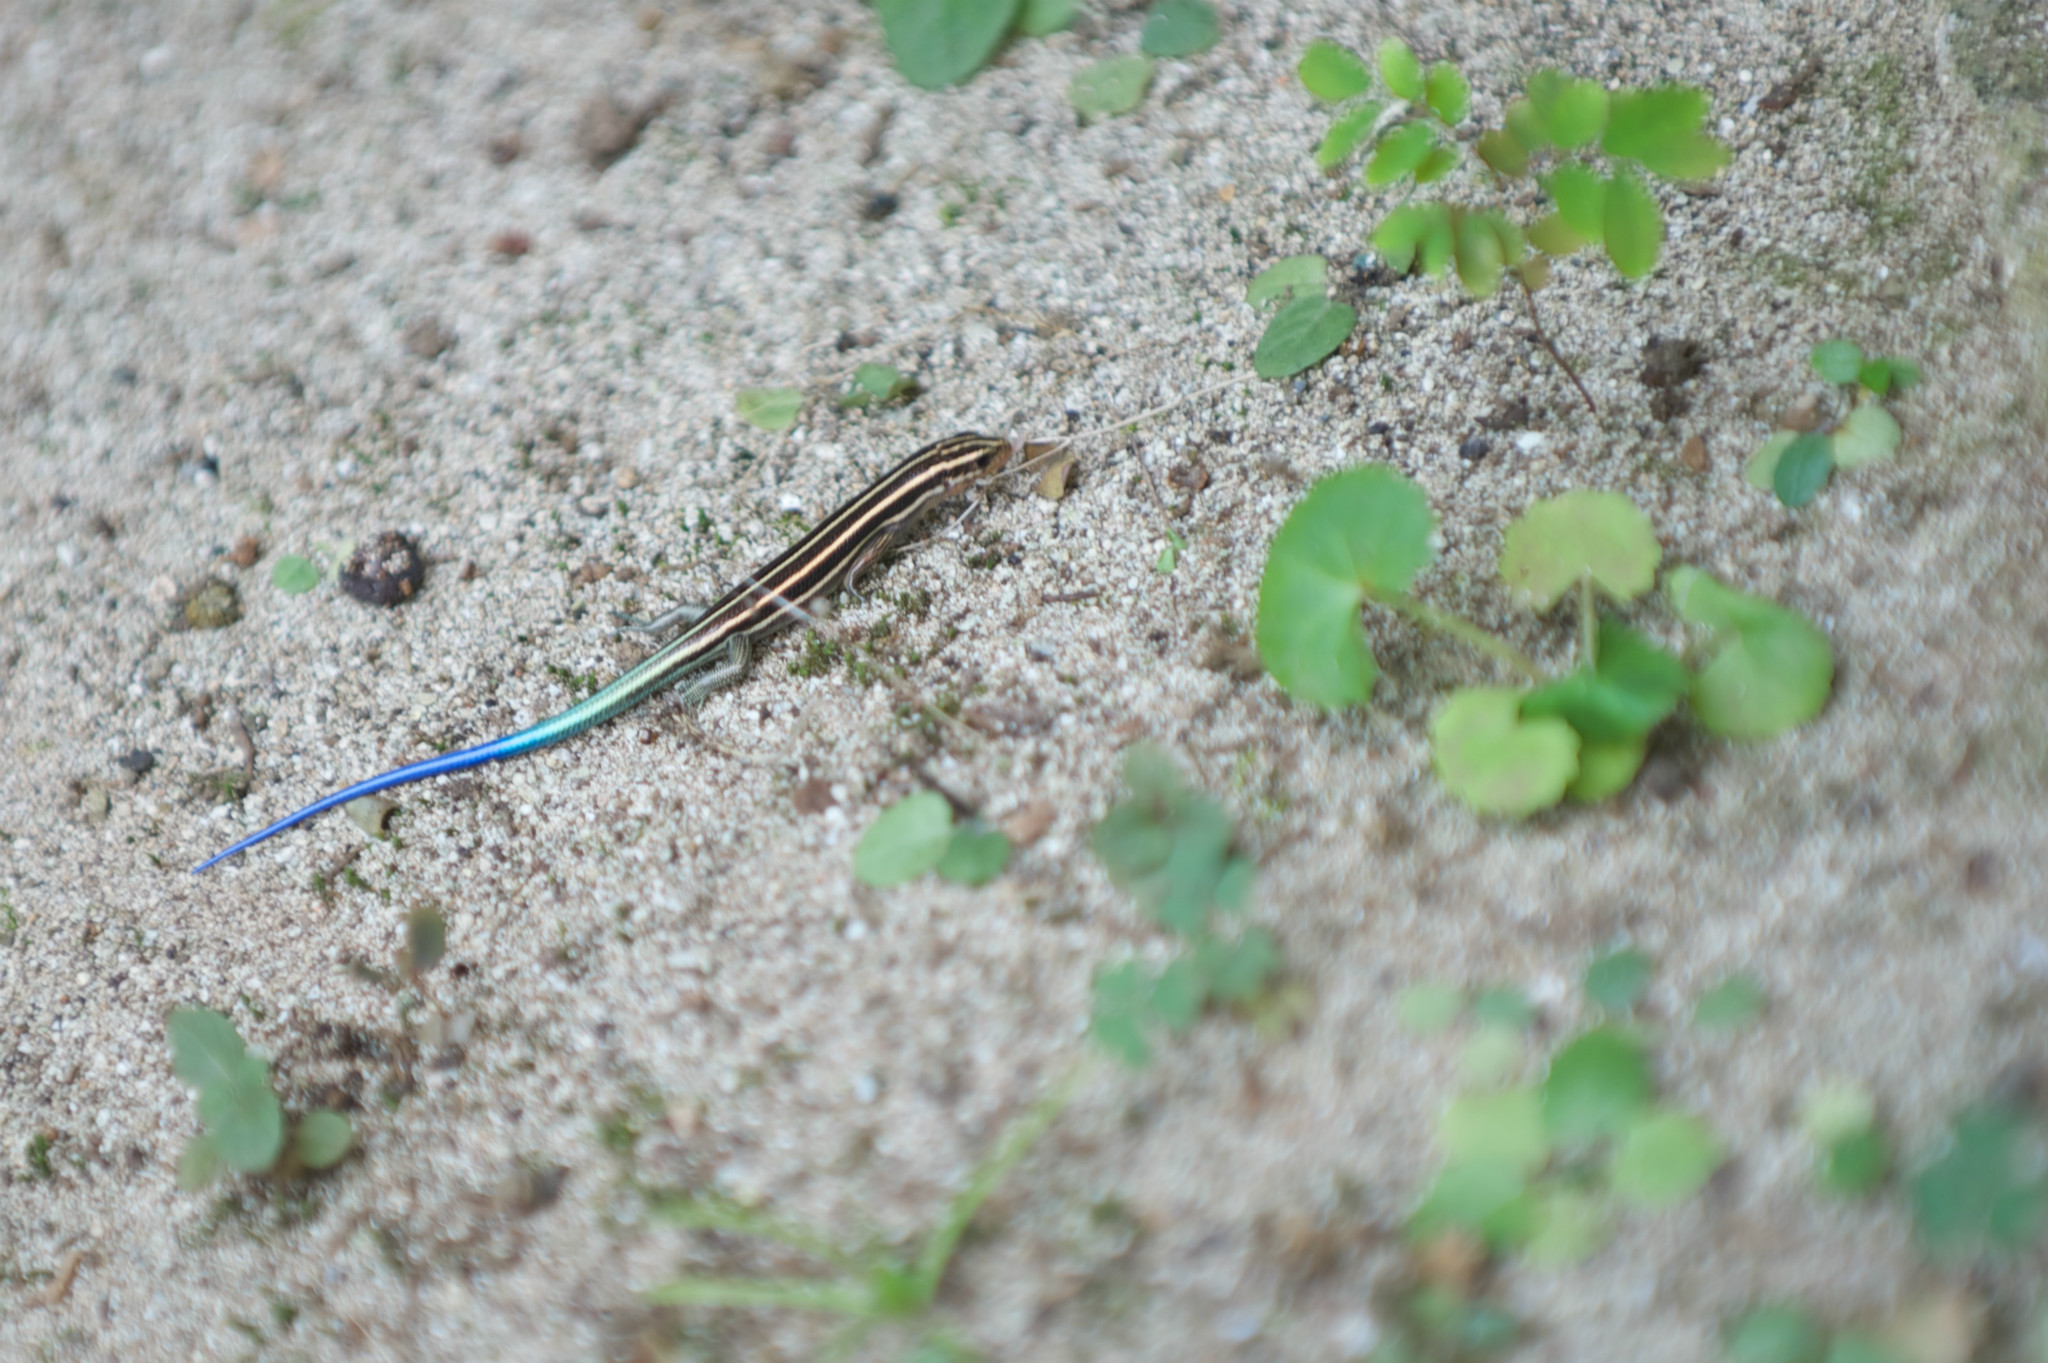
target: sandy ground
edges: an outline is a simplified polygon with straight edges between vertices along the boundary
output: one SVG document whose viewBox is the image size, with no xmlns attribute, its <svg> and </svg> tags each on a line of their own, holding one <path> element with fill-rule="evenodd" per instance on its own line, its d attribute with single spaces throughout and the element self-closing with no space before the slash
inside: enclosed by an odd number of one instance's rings
<svg viewBox="0 0 2048 1363">
<path fill-rule="evenodd" d="M 1614 1243 L 1577 1268 L 1507 1267 L 1495 1290 L 1530 1325 L 1522 1359 L 1710 1359 L 1720 1319 L 1762 1295 L 1792 1295 L 1841 1320 L 1933 1283 L 1896 1197 L 1848 1206 L 1815 1195 L 1797 1099 L 1829 1075 L 1866 1082 L 1912 1159 L 1962 1102 L 2039 1077 L 2048 973 L 2044 532 L 2042 28 L 2023 2 L 1227 4 L 1218 47 L 1163 66 L 1137 113 L 1078 127 L 1064 86 L 1085 61 L 1134 49 L 1142 14 L 1122 2 L 938 95 L 904 85 L 861 6 L 272 3 L 0 7 L 0 1037 L 0 1358 L 811 1358 L 829 1332 L 810 1316 L 654 1309 L 641 1293 L 678 1272 L 801 1272 L 805 1261 L 650 1223 L 628 1180 L 718 1190 L 836 1236 L 909 1242 L 1016 1116 L 1081 1055 L 1091 972 L 1163 943 L 1085 849 L 1131 740 L 1157 740 L 1233 812 L 1262 865 L 1256 903 L 1307 1003 L 1291 1035 L 1212 1018 L 1140 1075 L 1101 1066 L 982 1218 L 941 1294 L 940 1324 L 991 1358 L 1343 1359 L 1371 1344 L 1404 1261 L 1397 1227 L 1434 1168 L 1433 1122 L 1459 1084 L 1457 1042 L 1402 1032 L 1394 997 L 1417 979 L 1520 985 L 1552 1037 L 1586 1021 L 1579 972 L 1618 939 L 1658 958 L 1649 1018 L 1677 1023 L 1706 983 L 1747 969 L 1771 992 L 1762 1026 L 1716 1041 L 1673 1027 L 1657 1048 L 1663 1089 L 1723 1133 L 1733 1159 L 1702 1197 L 1621 1223 Z M 1710 196 L 1665 195 L 1674 235 L 1657 276 L 1630 288 L 1594 261 L 1564 267 L 1545 316 L 1601 405 L 1586 414 L 1510 305 L 1345 268 L 1362 345 L 1294 383 L 1248 383 L 1086 448 L 1080 487 L 1057 507 L 1008 482 L 967 527 L 939 523 L 837 615 L 846 632 L 893 616 L 904 689 L 792 674 L 796 637 L 692 717 L 663 701 L 544 755 L 405 791 L 394 845 L 330 814 L 199 880 L 191 863 L 330 787 L 543 717 L 638 655 L 611 615 L 708 595 L 918 443 L 966 427 L 1042 436 L 1104 426 L 1242 373 L 1260 326 L 1243 286 L 1278 255 L 1356 256 L 1375 209 L 1308 161 L 1323 122 L 1291 76 L 1310 37 L 1369 47 L 1390 31 L 1464 63 L 1484 118 L 1531 67 L 1703 84 L 1737 159 Z M 1517 617 L 1491 575 L 1501 526 L 1537 495 L 1617 488 L 1654 515 L 1669 555 L 1793 603 L 1825 625 L 1840 657 L 1837 696 L 1818 722 L 1772 744 L 1670 743 L 1650 780 L 1608 806 L 1507 827 L 1471 817 L 1430 776 L 1424 730 L 1435 698 L 1486 665 L 1383 618 L 1372 625 L 1387 679 L 1371 712 L 1325 718 L 1210 662 L 1222 630 L 1250 622 L 1266 540 L 1315 475 L 1383 458 L 1422 481 L 1444 523 L 1444 558 L 1422 590 L 1554 658 L 1566 629 Z M 169 1070 L 162 1019 L 180 1001 L 222 1008 L 272 1058 L 288 1101 L 350 1103 L 362 1149 L 335 1174 L 292 1190 L 175 1188 L 194 1103 Z M 1741 459 L 1812 385 L 1805 350 L 1838 333 L 1924 362 L 1900 463 L 1847 476 L 1797 516 L 1740 483 Z M 879 808 L 929 779 L 1000 819 L 1044 804 L 1052 825 L 990 888 L 857 886 L 849 849 Z M 395 611 L 271 586 L 272 564 L 394 528 L 433 558 L 421 597 Z M 391 963 L 411 910 L 445 914 L 450 954 L 413 1007 L 347 965 Z M 1687 412 L 1660 422 L 1636 370 L 1652 335 L 1706 346 Z M 925 388 L 906 408 L 843 415 L 830 399 L 863 359 L 896 363 Z M 734 391 L 763 383 L 813 395 L 796 429 L 767 436 L 734 420 Z M 181 603 L 209 582 L 238 590 L 235 624 L 185 630 Z M 896 718 L 902 700 L 964 699 L 967 725 L 926 734 Z M 1170 577 L 1152 572 L 1166 529 L 1147 478 L 1165 486 L 1190 546 Z M 2031 1308 L 2024 1272 L 1976 1281 L 2005 1328 Z M 646 131 L 602 171 L 597 100 Z M 1474 461 L 1458 449 L 1513 398 L 1531 413 Z M 1812 57 L 1821 70 L 1782 110 L 1761 105 Z M 223 770 L 253 776 L 246 799 L 216 804 Z M 884 1331 L 862 1350 L 901 1358 L 915 1341 Z"/>
</svg>

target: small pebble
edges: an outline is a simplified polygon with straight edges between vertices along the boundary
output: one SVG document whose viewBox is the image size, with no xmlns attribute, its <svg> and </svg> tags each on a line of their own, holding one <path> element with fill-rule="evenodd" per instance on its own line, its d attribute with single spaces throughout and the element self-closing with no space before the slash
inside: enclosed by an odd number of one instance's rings
<svg viewBox="0 0 2048 1363">
<path fill-rule="evenodd" d="M 860 207 L 860 216 L 865 220 L 871 222 L 879 222 L 893 215 L 900 206 L 899 195 L 886 191 L 878 191 L 869 195 Z"/>
<path fill-rule="evenodd" d="M 416 545 L 406 535 L 387 530 L 359 546 L 339 575 L 339 583 L 347 594 L 366 603 L 383 606 L 392 606 L 410 599 L 420 590 L 424 580 L 425 562 Z"/>
<path fill-rule="evenodd" d="M 110 810 L 110 800 L 105 788 L 94 787 L 86 791 L 81 800 L 81 810 L 88 820 L 95 823 L 103 821 L 108 817 Z"/>
<path fill-rule="evenodd" d="M 1474 436 L 1465 440 L 1460 446 L 1458 452 L 1461 458 L 1475 463 L 1490 454 L 1491 442 L 1484 436 Z"/>
<path fill-rule="evenodd" d="M 231 584 L 212 580 L 185 601 L 183 614 L 186 625 L 194 629 L 210 629 L 223 628 L 236 622 L 241 617 L 241 609 L 237 592 Z"/>
<path fill-rule="evenodd" d="M 138 748 L 116 758 L 116 765 L 138 777 L 148 774 L 156 764 L 153 752 L 146 748 Z"/>
<path fill-rule="evenodd" d="M 1680 451 L 1680 461 L 1687 470 L 1694 473 L 1704 473 L 1708 471 L 1710 464 L 1707 448 L 1703 438 L 1696 433 L 1686 439 Z"/>
<path fill-rule="evenodd" d="M 421 358 L 434 359 L 455 345 L 456 337 L 436 316 L 428 315 L 415 319 L 406 326 L 403 333 L 403 342 L 407 350 Z"/>
<path fill-rule="evenodd" d="M 241 537 L 226 556 L 232 563 L 241 568 L 248 568 L 254 565 L 260 555 L 260 543 L 254 535 Z"/>
<path fill-rule="evenodd" d="M 528 253 L 532 247 L 531 237 L 526 232 L 514 229 L 500 232 L 491 237 L 489 247 L 493 255 L 505 259 L 515 259 Z"/>
</svg>

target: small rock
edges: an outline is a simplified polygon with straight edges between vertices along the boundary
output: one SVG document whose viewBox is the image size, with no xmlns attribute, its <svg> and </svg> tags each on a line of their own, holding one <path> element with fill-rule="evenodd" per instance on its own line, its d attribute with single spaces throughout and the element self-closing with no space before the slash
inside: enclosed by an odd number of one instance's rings
<svg viewBox="0 0 2048 1363">
<path fill-rule="evenodd" d="M 1483 429 L 1496 432 L 1521 429 L 1528 426 L 1532 415 L 1530 405 L 1526 397 L 1518 395 L 1496 405 L 1491 413 L 1478 419 L 1477 424 Z"/>
<path fill-rule="evenodd" d="M 1820 400 L 1817 395 L 1809 394 L 1781 412 L 1776 421 L 1778 428 L 1803 433 L 1810 432 L 1817 429 L 1821 423 Z"/>
<path fill-rule="evenodd" d="M 463 582 L 475 581 L 483 575 L 481 570 L 474 560 L 466 560 L 458 575 L 459 580 Z"/>
<path fill-rule="evenodd" d="M 622 466 L 614 472 L 613 479 L 616 487 L 622 490 L 630 490 L 640 485 L 642 478 L 636 469 L 631 466 Z"/>
<path fill-rule="evenodd" d="M 886 191 L 877 191 L 868 195 L 860 206 L 859 213 L 863 220 L 871 222 L 879 222 L 893 215 L 901 205 L 898 194 Z"/>
<path fill-rule="evenodd" d="M 1000 823 L 1002 831 L 1018 849 L 1022 849 L 1035 843 L 1050 829 L 1057 816 L 1057 807 L 1047 800 L 1032 800 L 1013 812 Z"/>
<path fill-rule="evenodd" d="M 1200 491 L 1208 485 L 1211 477 L 1205 467 L 1191 460 L 1177 465 L 1168 472 L 1168 484 L 1193 494 Z"/>
<path fill-rule="evenodd" d="M 1667 755 L 1654 755 L 1644 762 L 1637 779 L 1639 786 L 1661 802 L 1671 803 L 1688 792 L 1691 785 L 1690 777 L 1679 761 Z"/>
<path fill-rule="evenodd" d="M 1655 389 L 1673 388 L 1693 378 L 1706 366 L 1706 349 L 1698 342 L 1681 338 L 1668 339 L 1652 336 L 1645 345 L 1639 379 L 1645 386 Z"/>
<path fill-rule="evenodd" d="M 1805 95 L 1823 70 L 1823 63 L 1817 58 L 1810 58 L 1787 79 L 1777 84 L 1758 101 L 1758 110 L 1768 112 L 1783 112 Z"/>
<path fill-rule="evenodd" d="M 612 571 L 611 566 L 595 559 L 588 559 L 571 574 L 570 585 L 577 588 L 590 586 L 610 575 Z"/>
<path fill-rule="evenodd" d="M 1966 890 L 1973 895 L 1985 895 L 1996 889 L 2003 877 L 2002 863 L 1997 853 L 1989 849 L 1980 849 L 1969 856 L 1964 867 L 1964 882 Z"/>
<path fill-rule="evenodd" d="M 798 813 L 808 815 L 820 814 L 836 804 L 830 781 L 822 777 L 814 777 L 801 784 L 793 794 L 793 804 Z"/>
<path fill-rule="evenodd" d="M 218 581 L 209 581 L 187 599 L 184 606 L 183 615 L 187 627 L 194 629 L 213 629 L 226 627 L 240 619 L 241 611 L 238 594 L 231 584 Z"/>
<path fill-rule="evenodd" d="M 107 792 L 104 788 L 95 786 L 85 792 L 80 803 L 81 810 L 87 820 L 94 823 L 104 822 L 110 812 L 110 800 Z"/>
<path fill-rule="evenodd" d="M 493 1198 L 501 1210 L 525 1215 L 544 1209 L 558 1198 L 569 1171 L 565 1165 L 551 1165 L 535 1169 L 522 1164 L 501 1180 Z"/>
<path fill-rule="evenodd" d="M 532 247 L 531 237 L 525 231 L 509 230 L 494 234 L 489 241 L 489 248 L 493 255 L 505 259 L 516 259 L 528 253 Z"/>
<path fill-rule="evenodd" d="M 357 599 L 373 605 L 392 606 L 411 599 L 423 585 L 425 562 L 416 545 L 406 535 L 387 530 L 359 546 L 339 575 L 339 584 L 346 593 Z"/>
<path fill-rule="evenodd" d="M 1704 473 L 1708 471 L 1710 463 L 1706 445 L 1703 438 L 1696 433 L 1686 439 L 1680 451 L 1680 463 L 1689 471 L 1695 473 Z"/>
<path fill-rule="evenodd" d="M 137 748 L 114 759 L 117 766 L 137 777 L 147 775 L 155 766 L 155 758 L 152 751 L 146 748 Z"/>
<path fill-rule="evenodd" d="M 629 108 L 608 91 L 593 96 L 584 106 L 579 117 L 575 138 L 577 146 L 593 170 L 602 172 L 631 151 L 648 125 L 668 104 L 667 96 L 657 96 L 636 108 Z"/>
<path fill-rule="evenodd" d="M 513 129 L 498 134 L 492 137 L 487 145 L 487 153 L 492 163 L 501 166 L 509 164 L 520 157 L 524 150 L 523 137 L 519 130 Z"/>
<path fill-rule="evenodd" d="M 246 569 L 253 566 L 260 555 L 260 542 L 254 535 L 245 535 L 237 541 L 226 557 L 238 567 Z"/>
<path fill-rule="evenodd" d="M 456 344 L 456 336 L 435 316 L 430 314 L 415 319 L 406 326 L 403 333 L 403 342 L 407 350 L 424 359 L 435 359 Z"/>
<path fill-rule="evenodd" d="M 1462 442 L 1458 451 L 1460 457 L 1469 462 L 1476 462 L 1485 458 L 1491 452 L 1491 441 L 1483 436 L 1473 436 Z"/>
</svg>

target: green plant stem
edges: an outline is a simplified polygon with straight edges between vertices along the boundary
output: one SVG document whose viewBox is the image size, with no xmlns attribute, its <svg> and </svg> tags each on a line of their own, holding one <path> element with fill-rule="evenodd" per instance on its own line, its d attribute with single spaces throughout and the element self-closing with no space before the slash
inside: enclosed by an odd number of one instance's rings
<svg viewBox="0 0 2048 1363">
<path fill-rule="evenodd" d="M 1541 671 L 1531 659 L 1509 644 L 1459 616 L 1433 607 L 1411 597 L 1401 596 L 1382 600 L 1384 604 L 1418 623 L 1444 632 L 1502 663 L 1531 683 L 1539 683 L 1544 679 Z"/>
<path fill-rule="evenodd" d="M 843 1283 L 780 1279 L 719 1278 L 685 1277 L 651 1288 L 646 1297 L 655 1304 L 684 1306 L 763 1307 L 818 1311 L 855 1316 L 866 1314 L 870 1308 L 869 1296 L 860 1287 Z"/>
<path fill-rule="evenodd" d="M 1514 275 L 1523 292 L 1537 339 L 1564 372 L 1586 404 L 1591 413 L 1598 415 L 1597 405 L 1573 368 L 1550 339 L 1541 322 L 1534 293 L 1519 270 L 1513 270 Z"/>
<path fill-rule="evenodd" d="M 718 1200 L 650 1191 L 646 1194 L 648 1214 L 661 1221 L 686 1228 L 755 1236 L 788 1246 L 842 1269 L 857 1270 L 862 1266 L 859 1259 L 823 1238 L 754 1211 Z"/>
<path fill-rule="evenodd" d="M 1579 584 L 1579 647 L 1580 667 L 1589 672 L 1595 671 L 1597 664 L 1597 627 L 1596 604 L 1593 580 L 1590 575 L 1582 575 Z"/>
</svg>

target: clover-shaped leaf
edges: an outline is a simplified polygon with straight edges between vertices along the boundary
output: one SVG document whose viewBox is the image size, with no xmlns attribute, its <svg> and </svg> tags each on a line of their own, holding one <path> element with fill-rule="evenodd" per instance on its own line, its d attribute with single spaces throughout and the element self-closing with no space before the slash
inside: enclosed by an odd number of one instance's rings
<svg viewBox="0 0 2048 1363">
<path fill-rule="evenodd" d="M 1448 62 L 1440 61 L 1430 66 L 1425 79 L 1426 102 L 1446 126 L 1455 126 L 1463 120 L 1468 109 L 1470 91 L 1469 84 L 1455 66 Z"/>
<path fill-rule="evenodd" d="M 1376 101 L 1365 101 L 1343 114 L 1331 126 L 1315 153 L 1315 160 L 1320 169 L 1328 171 L 1345 161 L 1373 128 L 1383 111 L 1383 106 Z"/>
<path fill-rule="evenodd" d="M 1326 283 L 1327 260 L 1319 254 L 1304 254 L 1284 258 L 1273 263 L 1254 277 L 1247 289 L 1247 302 L 1255 308 L 1296 296 L 1321 297 Z"/>
<path fill-rule="evenodd" d="M 1217 41 L 1219 26 L 1216 11 L 1206 0 L 1161 0 L 1153 8 L 1141 33 L 1140 48 L 1147 55 L 1170 58 L 1188 56 L 1208 49 Z"/>
<path fill-rule="evenodd" d="M 1566 1143 L 1577 1143 L 1619 1134 L 1648 1106 L 1654 1090 L 1648 1058 L 1641 1043 L 1616 1027 L 1600 1027 L 1580 1035 L 1555 1053 L 1541 1089 L 1545 1121 L 1554 1139 Z"/>
<path fill-rule="evenodd" d="M 1431 721 L 1433 764 L 1445 787 L 1477 812 L 1521 818 L 1558 802 L 1576 773 L 1580 737 L 1564 721 L 1544 718 L 1525 720 L 1520 716 L 1521 692 L 1506 688 L 1468 688 L 1454 693 Z"/>
<path fill-rule="evenodd" d="M 1865 403 L 1852 410 L 1832 434 L 1832 458 L 1834 465 L 1845 469 L 1878 462 L 1890 462 L 1894 457 L 1901 440 L 1901 432 L 1896 420 L 1876 403 Z"/>
<path fill-rule="evenodd" d="M 1529 1175 L 1541 1167 L 1549 1158 L 1550 1146 L 1538 1094 L 1532 1088 L 1515 1088 L 1491 1092 L 1466 1093 L 1453 1100 L 1441 1119 L 1439 1133 L 1451 1162 L 1498 1161 Z"/>
<path fill-rule="evenodd" d="M 1558 717 L 1566 720 L 1583 738 L 1604 744 L 1639 740 L 1671 713 L 1690 686 L 1691 677 L 1680 661 L 1636 632 L 1611 619 L 1602 619 L 1598 628 L 1595 666 L 1590 670 L 1584 668 L 1525 695 L 1522 706 L 1523 717 Z"/>
<path fill-rule="evenodd" d="M 1405 594 L 1416 573 L 1430 561 L 1435 520 L 1421 487 L 1390 469 L 1372 466 L 1340 472 L 1320 480 L 1293 510 L 1272 541 L 1260 588 L 1256 641 L 1261 660 L 1280 685 L 1301 700 L 1331 709 L 1368 700 L 1377 669 L 1359 619 L 1359 606 L 1369 598 L 1392 600 Z"/>
<path fill-rule="evenodd" d="M 1018 0 L 875 0 L 886 43 L 899 73 L 914 85 L 927 89 L 938 89 L 966 78 L 986 63 L 1009 30 L 1018 7 Z"/>
<path fill-rule="evenodd" d="M 1370 187 L 1382 187 L 1393 183 L 1414 172 L 1436 146 L 1438 133 L 1434 127 L 1421 121 L 1409 121 L 1400 124 L 1382 136 L 1364 173 L 1365 183 Z"/>
<path fill-rule="evenodd" d="M 1583 164 L 1572 162 L 1560 166 L 1542 178 L 1541 183 L 1556 206 L 1558 216 L 1582 242 L 1601 240 L 1604 232 L 1607 181 Z"/>
<path fill-rule="evenodd" d="M 345 1116 L 337 1111 L 321 1109 L 306 1114 L 297 1125 L 293 1137 L 295 1154 L 301 1163 L 310 1169 L 325 1170 L 343 1159 L 353 1142 L 353 1132 Z"/>
<path fill-rule="evenodd" d="M 1865 362 L 1858 372 L 1857 381 L 1861 386 L 1880 397 L 1903 392 L 1921 381 L 1921 369 L 1914 362 L 1898 357 L 1879 357 Z"/>
<path fill-rule="evenodd" d="M 234 1065 L 232 1078 L 209 1084 L 198 1092 L 197 1112 L 218 1152 L 229 1167 L 241 1172 L 259 1172 L 272 1167 L 283 1143 L 283 1110 L 270 1086 L 267 1063 L 256 1057 L 245 1055 Z"/>
<path fill-rule="evenodd" d="M 1807 619 L 1768 601 L 1730 588 L 1697 569 L 1681 568 L 1672 573 L 1667 590 L 1679 616 L 1710 631 L 1712 656 L 1693 681 L 1689 699 L 1694 714 L 1708 731 L 1727 737 L 1757 739 L 1774 736 L 1813 718 L 1826 703 L 1833 681 L 1833 657 L 1827 637 Z"/>
<path fill-rule="evenodd" d="M 1547 609 L 1585 577 L 1617 599 L 1629 601 L 1651 587 L 1662 552 L 1648 519 L 1623 495 L 1611 492 L 1580 490 L 1537 502 L 1505 530 L 1500 562 L 1501 578 L 1523 600 L 1537 610 Z"/>
<path fill-rule="evenodd" d="M 735 413 L 743 420 L 761 430 L 772 433 L 785 430 L 794 425 L 803 403 L 802 391 L 792 388 L 740 389 L 735 398 Z"/>
</svg>

